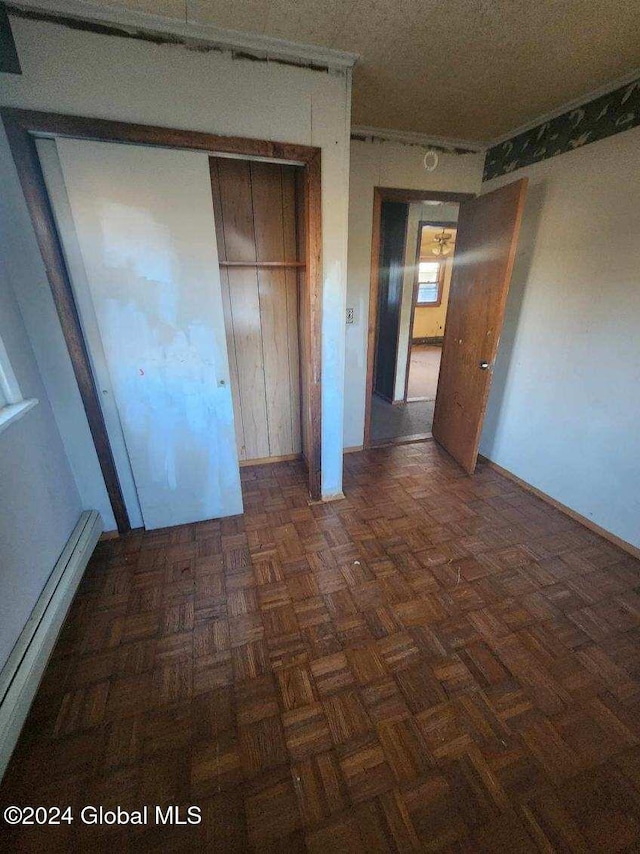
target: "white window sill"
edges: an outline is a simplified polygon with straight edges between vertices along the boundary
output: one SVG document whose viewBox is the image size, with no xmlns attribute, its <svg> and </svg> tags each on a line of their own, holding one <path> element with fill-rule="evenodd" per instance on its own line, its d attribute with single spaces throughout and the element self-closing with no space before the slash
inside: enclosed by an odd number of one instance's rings
<svg viewBox="0 0 640 854">
<path fill-rule="evenodd" d="M 15 404 L 10 404 L 0 409 L 0 434 L 12 423 L 18 420 L 38 404 L 38 399 L 27 399 Z"/>
</svg>

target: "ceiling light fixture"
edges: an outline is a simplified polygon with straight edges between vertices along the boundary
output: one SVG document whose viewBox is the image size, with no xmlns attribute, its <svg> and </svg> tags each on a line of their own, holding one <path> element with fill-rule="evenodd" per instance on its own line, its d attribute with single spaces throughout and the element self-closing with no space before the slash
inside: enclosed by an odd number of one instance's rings
<svg viewBox="0 0 640 854">
<path fill-rule="evenodd" d="M 435 150 L 431 149 L 425 153 L 423 160 L 423 165 L 425 170 L 429 172 L 433 172 L 437 168 L 439 161 L 439 155 Z"/>
<path fill-rule="evenodd" d="M 443 257 L 447 255 L 452 251 L 453 247 L 452 243 L 453 235 L 452 233 L 447 233 L 444 228 L 443 228 L 441 233 L 435 236 L 433 242 L 435 245 L 431 248 L 432 253 L 438 257 Z"/>
</svg>

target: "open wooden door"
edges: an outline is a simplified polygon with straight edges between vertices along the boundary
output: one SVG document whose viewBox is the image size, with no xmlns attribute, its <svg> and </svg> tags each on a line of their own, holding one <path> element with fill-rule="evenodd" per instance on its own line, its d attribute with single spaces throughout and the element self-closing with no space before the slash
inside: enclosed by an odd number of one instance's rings
<svg viewBox="0 0 640 854">
<path fill-rule="evenodd" d="M 434 437 L 470 475 L 475 469 L 479 444 L 503 320 L 528 180 L 522 179 L 460 205 L 457 237 L 432 433 Z"/>
</svg>

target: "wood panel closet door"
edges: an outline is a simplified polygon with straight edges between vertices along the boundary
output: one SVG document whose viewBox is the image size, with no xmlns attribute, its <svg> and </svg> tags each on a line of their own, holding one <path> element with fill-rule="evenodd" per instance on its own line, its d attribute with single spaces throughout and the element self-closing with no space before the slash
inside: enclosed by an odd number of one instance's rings
<svg viewBox="0 0 640 854">
<path fill-rule="evenodd" d="M 235 426 L 239 458 L 243 461 L 299 455 L 301 450 L 300 366 L 298 326 L 298 274 L 300 270 L 297 246 L 295 168 L 281 165 L 211 157 L 210 166 L 234 409 Z"/>
</svg>

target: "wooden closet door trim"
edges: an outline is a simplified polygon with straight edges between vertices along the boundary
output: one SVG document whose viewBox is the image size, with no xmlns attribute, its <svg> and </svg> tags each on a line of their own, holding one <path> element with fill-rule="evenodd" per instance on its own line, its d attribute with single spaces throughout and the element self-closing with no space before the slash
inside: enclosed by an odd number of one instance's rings
<svg viewBox="0 0 640 854">
<path fill-rule="evenodd" d="M 295 267 L 286 266 L 284 270 L 284 278 L 286 293 L 286 305 L 288 324 L 289 374 L 291 427 L 292 451 L 298 454 L 302 451 L 301 438 L 301 424 L 302 418 L 300 392 L 300 349 L 298 287 L 298 273 Z M 281 182 L 283 217 L 282 223 L 283 233 L 284 253 L 287 258 L 296 255 L 299 251 L 299 239 L 296 212 L 296 171 L 289 169 L 281 169 Z M 296 262 L 296 267 L 303 268 L 305 262 Z"/>
<path fill-rule="evenodd" d="M 306 289 L 308 296 L 308 302 L 305 308 L 308 316 L 309 334 L 303 354 L 303 360 L 308 372 L 308 398 L 307 411 L 302 413 L 307 422 L 309 444 L 307 465 L 311 498 L 320 499 L 322 494 L 321 481 L 321 445 L 322 441 L 321 406 L 321 351 L 322 329 L 322 258 L 321 159 L 319 151 L 306 168 L 304 177 L 305 193 L 305 215 L 306 233 L 305 237 Z"/>
<path fill-rule="evenodd" d="M 6 107 L 1 109 L 2 119 L 17 125 L 29 134 L 52 134 L 56 136 L 91 139 L 95 141 L 105 141 L 131 143 L 204 151 L 211 154 L 222 153 L 297 162 L 303 165 L 309 164 L 319 152 L 318 147 L 240 137 L 225 136 L 202 132 L 71 115 Z"/>
</svg>

